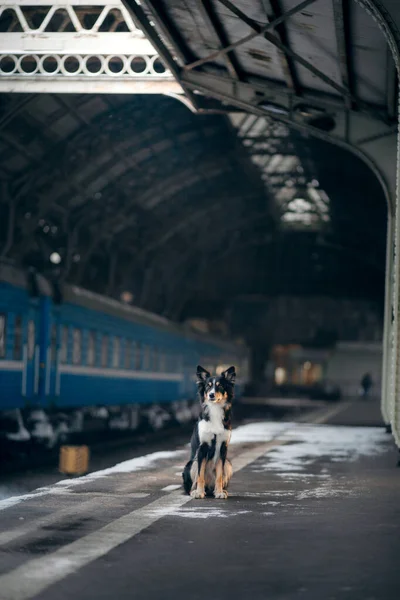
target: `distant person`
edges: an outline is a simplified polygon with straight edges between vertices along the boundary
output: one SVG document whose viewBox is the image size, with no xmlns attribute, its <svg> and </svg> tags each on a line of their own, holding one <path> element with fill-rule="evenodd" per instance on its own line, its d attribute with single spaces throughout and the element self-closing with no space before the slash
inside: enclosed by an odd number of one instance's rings
<svg viewBox="0 0 400 600">
<path fill-rule="evenodd" d="M 369 394 L 370 390 L 372 387 L 373 383 L 371 375 L 368 373 L 364 374 L 364 375 L 361 380 L 362 395 L 365 399 Z"/>
</svg>

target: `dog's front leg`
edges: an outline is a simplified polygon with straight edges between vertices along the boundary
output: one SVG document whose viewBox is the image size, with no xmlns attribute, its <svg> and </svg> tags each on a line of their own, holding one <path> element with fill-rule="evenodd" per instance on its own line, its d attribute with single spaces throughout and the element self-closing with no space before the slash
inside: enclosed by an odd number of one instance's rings
<svg viewBox="0 0 400 600">
<path fill-rule="evenodd" d="M 228 493 L 226 489 L 230 478 L 231 472 L 228 467 L 230 467 L 230 463 L 227 459 L 227 442 L 222 442 L 220 450 L 220 457 L 216 465 L 216 479 L 214 495 L 216 499 L 225 499 L 228 497 Z"/>
<path fill-rule="evenodd" d="M 216 465 L 216 476 L 214 496 L 217 499 L 227 499 L 228 495 L 227 491 L 223 489 L 223 481 L 224 465 L 222 459 L 219 459 Z"/>
<path fill-rule="evenodd" d="M 198 474 L 196 488 L 191 492 L 191 496 L 196 499 L 203 499 L 205 496 L 205 472 L 208 454 L 208 444 L 204 443 L 199 448 L 197 460 L 198 464 Z"/>
</svg>

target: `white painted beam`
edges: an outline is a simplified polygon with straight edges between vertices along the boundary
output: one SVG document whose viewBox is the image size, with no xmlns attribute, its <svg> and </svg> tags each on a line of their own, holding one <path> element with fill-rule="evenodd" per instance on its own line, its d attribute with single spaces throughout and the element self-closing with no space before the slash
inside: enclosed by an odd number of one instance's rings
<svg viewBox="0 0 400 600">
<path fill-rule="evenodd" d="M 93 77 L 86 76 L 78 78 L 55 78 L 51 76 L 42 78 L 32 77 L 0 77 L 0 93 L 42 93 L 105 94 L 158 94 L 167 95 L 182 94 L 183 91 L 179 84 L 172 78 L 168 81 L 148 78 L 147 79 L 119 78 L 97 79 Z"/>
<path fill-rule="evenodd" d="M 67 6 L 77 7 L 96 6 L 113 6 L 122 10 L 123 6 L 119 0 L 112 0 L 107 2 L 104 0 L 71 0 L 73 1 L 65 0 L 18 0 L 17 2 L 14 0 L 2 0 L 1 6 L 11 7 L 17 5 L 23 7 L 57 6 L 64 9 Z"/>
<path fill-rule="evenodd" d="M 45 54 L 52 53 L 73 55 L 77 54 L 96 55 L 124 54 L 135 55 L 146 55 L 153 56 L 157 54 L 151 43 L 146 38 L 140 37 L 134 32 L 123 32 L 115 33 L 105 32 L 95 33 L 91 32 L 83 33 L 72 32 L 42 33 L 38 34 L 22 33 L 0 33 L 0 54 Z"/>
<path fill-rule="evenodd" d="M 156 51 L 119 0 L 104 1 L 97 0 L 0 0 L 0 16 L 6 11 L 14 16 L 8 27 L 10 31 L 3 31 L 0 35 L 0 90 L 4 92 L 53 93 L 160 93 L 182 94 L 181 86 L 176 84 L 171 74 L 161 63 Z M 41 19 L 32 21 L 32 14 L 41 13 Z M 49 31 L 56 21 L 60 31 Z M 118 31 L 122 23 L 127 31 Z M 68 26 L 71 31 L 64 31 Z M 23 31 L 12 31 L 18 28 Z"/>
</svg>

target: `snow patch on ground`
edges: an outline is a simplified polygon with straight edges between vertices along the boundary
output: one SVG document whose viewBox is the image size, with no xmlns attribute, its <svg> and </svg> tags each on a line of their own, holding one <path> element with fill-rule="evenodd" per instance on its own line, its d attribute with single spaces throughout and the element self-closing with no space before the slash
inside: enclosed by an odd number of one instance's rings
<svg viewBox="0 0 400 600">
<path fill-rule="evenodd" d="M 0 500 L 0 510 L 3 510 L 26 500 L 35 499 L 50 494 L 62 494 L 69 491 L 72 488 L 76 486 L 90 483 L 94 481 L 113 474 L 122 473 L 130 473 L 147 469 L 155 469 L 159 461 L 173 458 L 176 459 L 186 452 L 186 450 L 175 450 L 173 451 L 165 451 L 152 453 L 139 457 L 124 461 L 109 468 L 94 472 L 84 476 L 74 479 L 65 479 L 58 482 L 51 486 L 40 488 L 30 493 L 11 497 Z"/>
<path fill-rule="evenodd" d="M 304 480 L 312 480 L 313 478 L 324 479 L 329 479 L 331 476 L 328 474 L 322 474 L 300 473 L 296 472 L 292 473 L 283 472 L 281 473 L 277 473 L 278 476 L 283 478 L 286 480 L 293 480 L 291 481 L 299 480 L 303 481 Z"/>
<path fill-rule="evenodd" d="M 181 488 L 181 484 L 172 484 L 162 488 L 161 492 L 162 491 L 167 492 L 170 492 L 178 489 Z"/>
<path fill-rule="evenodd" d="M 364 456 L 375 456 L 385 451 L 388 446 L 388 436 L 382 428 L 347 427 L 290 423 L 257 422 L 240 426 L 232 432 L 232 444 L 265 443 L 278 437 L 287 443 L 273 449 L 262 459 L 254 463 L 251 469 L 259 473 L 272 472 L 286 481 L 304 480 L 306 486 L 319 479 L 326 482 L 330 477 L 329 469 L 326 465 L 326 458 L 331 462 L 347 462 L 354 461 Z M 51 486 L 38 489 L 30 493 L 7 497 L 7 490 L 0 490 L 0 510 L 8 508 L 26 500 L 35 499 L 50 494 L 65 494 L 78 485 L 88 484 L 96 480 L 112 475 L 155 469 L 159 466 L 160 461 L 172 459 L 175 469 L 186 459 L 187 448 L 177 450 L 152 453 L 122 462 L 112 467 L 98 471 L 76 479 L 64 479 Z M 252 496 L 290 496 L 299 493 L 291 490 L 267 490 L 263 493 L 242 493 L 237 495 L 241 497 Z M 323 485 L 303 493 L 302 497 L 321 497 L 334 494 L 331 488 Z M 211 512 L 215 516 L 224 516 L 227 510 L 215 507 Z M 313 465 L 317 467 L 318 474 L 308 472 Z M 187 509 L 181 509 L 185 515 L 192 513 Z M 320 460 L 325 458 L 325 464 L 317 465 Z M 229 515 L 240 514 L 229 512 Z"/>
<path fill-rule="evenodd" d="M 283 423 L 269 422 L 258 422 L 244 425 L 237 428 L 232 431 L 231 444 L 254 443 L 264 443 L 270 441 L 275 438 L 284 431 L 296 426 L 296 424 L 287 422 Z"/>
<path fill-rule="evenodd" d="M 281 437 L 287 442 L 273 449 L 251 467 L 253 472 L 262 473 L 273 473 L 287 483 L 299 483 L 304 485 L 302 491 L 289 489 L 282 490 L 279 494 L 282 498 L 295 496 L 296 501 L 312 498 L 318 499 L 357 495 L 357 490 L 353 487 L 349 488 L 334 479 L 330 471 L 331 463 L 354 462 L 363 457 L 370 457 L 377 456 L 386 451 L 389 443 L 388 437 L 382 428 L 348 427 L 340 426 L 299 424 L 285 431 Z M 269 494 L 276 494 L 271 490 Z"/>
<path fill-rule="evenodd" d="M 155 468 L 158 461 L 175 458 L 185 453 L 185 450 L 175 450 L 173 451 L 165 451 L 157 452 L 124 461 L 109 468 L 91 473 L 78 479 L 70 480 L 63 480 L 55 484 L 56 485 L 71 487 L 71 486 L 89 482 L 112 474 L 123 473 L 132 473 L 132 472 Z"/>
<path fill-rule="evenodd" d="M 285 478 L 308 477 L 312 478 L 316 475 L 305 472 L 321 458 L 326 458 L 333 462 L 353 462 L 364 456 L 373 456 L 378 455 L 387 450 L 388 438 L 383 429 L 377 428 L 352 427 L 319 425 L 303 425 L 299 424 L 285 432 L 284 437 L 287 443 L 271 450 L 262 460 L 255 463 L 253 469 L 259 471 L 273 471 Z M 316 477 L 329 479 L 329 472 L 325 467 Z"/>
<path fill-rule="evenodd" d="M 8 497 L 0 500 L 0 510 L 3 510 L 12 506 L 14 506 L 24 501 L 29 499 L 36 498 L 46 495 L 50 493 L 50 488 L 39 488 L 31 493 Z"/>
<path fill-rule="evenodd" d="M 235 511 L 216 506 L 203 506 L 205 507 L 196 506 L 194 507 L 189 507 L 166 509 L 162 508 L 151 512 L 152 516 L 168 516 L 192 519 L 222 518 L 222 519 L 234 517 L 250 513 L 252 511 L 244 510 L 239 510 Z"/>
<path fill-rule="evenodd" d="M 314 489 L 305 490 L 297 495 L 297 499 L 300 500 L 311 498 L 325 498 L 332 497 L 351 496 L 355 496 L 357 492 L 354 488 L 349 489 L 342 486 L 323 485 Z"/>
<path fill-rule="evenodd" d="M 311 498 L 318 498 L 337 497 L 343 495 L 343 490 L 335 489 L 329 489 L 317 488 L 314 490 L 307 490 L 298 494 L 297 499 L 300 500 Z"/>
</svg>

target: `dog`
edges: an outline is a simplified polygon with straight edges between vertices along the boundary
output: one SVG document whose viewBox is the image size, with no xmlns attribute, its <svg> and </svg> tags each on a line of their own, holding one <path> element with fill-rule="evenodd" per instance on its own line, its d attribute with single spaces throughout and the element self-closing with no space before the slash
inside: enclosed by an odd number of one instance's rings
<svg viewBox="0 0 400 600">
<path fill-rule="evenodd" d="M 191 438 L 191 456 L 182 473 L 184 490 L 194 498 L 202 499 L 206 496 L 213 496 L 218 499 L 226 499 L 228 495 L 227 488 L 232 475 L 232 466 L 226 455 L 231 435 L 231 414 L 236 376 L 235 367 L 231 367 L 215 378 L 210 373 L 199 365 L 197 369 L 197 380 L 198 394 L 201 406 L 201 413 Z"/>
</svg>

